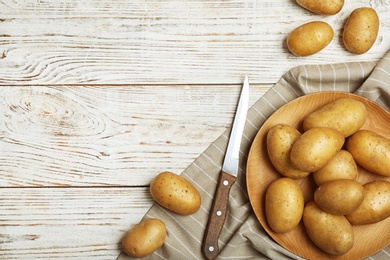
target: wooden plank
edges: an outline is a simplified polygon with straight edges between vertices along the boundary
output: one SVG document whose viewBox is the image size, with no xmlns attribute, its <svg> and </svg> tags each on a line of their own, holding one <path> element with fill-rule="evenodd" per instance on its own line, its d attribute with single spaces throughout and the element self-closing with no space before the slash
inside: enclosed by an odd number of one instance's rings
<svg viewBox="0 0 390 260">
<path fill-rule="evenodd" d="M 242 85 L 189 85 L 179 86 L 164 85 L 160 86 L 116 86 L 98 87 L 94 86 L 82 87 L 78 86 L 36 87 L 0 87 L 0 95 L 3 101 L 0 105 L 0 187 L 61 186 L 140 186 L 148 185 L 153 177 L 164 169 L 180 173 L 224 131 L 231 125 Z M 259 99 L 272 85 L 251 85 L 250 105 Z"/>
<path fill-rule="evenodd" d="M 0 192 L 0 258 L 9 260 L 14 259 L 110 259 L 116 259 L 120 251 L 120 242 L 122 237 L 134 224 L 138 223 L 153 203 L 147 188 L 42 188 L 2 188 Z"/>
<path fill-rule="evenodd" d="M 290 68 L 303 64 L 313 64 L 334 63 L 361 60 L 379 60 L 390 48 L 390 21 L 388 0 L 373 1 L 367 0 L 347 1 L 339 14 L 331 16 L 322 16 L 311 13 L 298 6 L 294 1 L 275 0 L 255 1 L 92 1 L 69 0 L 65 1 L 15 1 L 7 0 L 0 3 L 0 85 L 59 84 L 235 84 L 242 82 L 242 75 L 246 73 L 251 77 L 253 83 L 274 83 Z M 375 45 L 368 53 L 361 55 L 354 55 L 346 51 L 342 44 L 341 35 L 344 23 L 352 10 L 362 6 L 373 6 L 377 11 L 381 20 L 381 29 Z M 305 58 L 292 56 L 286 48 L 285 39 L 290 31 L 300 25 L 313 20 L 327 21 L 335 30 L 335 38 L 326 49 L 315 55 Z"/>
</svg>

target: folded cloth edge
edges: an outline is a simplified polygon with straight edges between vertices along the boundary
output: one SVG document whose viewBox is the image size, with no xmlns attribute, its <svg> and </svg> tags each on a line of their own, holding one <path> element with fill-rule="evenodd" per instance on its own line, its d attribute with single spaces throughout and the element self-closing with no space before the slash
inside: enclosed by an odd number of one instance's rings
<svg viewBox="0 0 390 260">
<path fill-rule="evenodd" d="M 390 106 L 389 101 L 390 64 L 389 53 L 377 64 L 373 62 L 355 62 L 320 65 L 304 65 L 293 68 L 289 71 L 249 109 L 241 152 L 242 157 L 237 184 L 232 187 L 229 205 L 229 212 L 220 240 L 221 253 L 218 258 L 223 259 L 228 257 L 251 259 L 300 259 L 298 257 L 284 249 L 276 243 L 265 233 L 252 212 L 246 190 L 245 172 L 246 160 L 251 144 L 259 128 L 272 113 L 285 104 L 298 97 L 311 93 L 325 91 L 341 91 L 355 93 L 370 99 L 376 102 L 389 110 Z M 162 208 L 155 203 L 143 218 L 157 217 L 166 222 L 168 231 L 167 242 L 153 254 L 143 259 L 203 259 L 200 248 L 206 223 L 208 218 L 208 211 L 211 206 L 212 198 L 228 140 L 230 129 L 228 129 L 218 138 L 192 163 L 183 171 L 182 175 L 191 181 L 200 190 L 202 197 L 202 208 L 192 216 L 179 216 Z M 117 260 L 133 259 L 122 253 L 118 256 Z M 385 249 L 390 253 L 390 248 Z"/>
</svg>

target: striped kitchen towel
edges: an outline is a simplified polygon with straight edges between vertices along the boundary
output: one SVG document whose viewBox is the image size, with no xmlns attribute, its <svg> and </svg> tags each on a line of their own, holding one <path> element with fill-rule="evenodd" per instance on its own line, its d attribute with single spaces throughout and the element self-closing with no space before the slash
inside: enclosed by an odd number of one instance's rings
<svg viewBox="0 0 390 260">
<path fill-rule="evenodd" d="M 219 245 L 221 251 L 217 259 L 302 259 L 285 249 L 278 244 L 267 234 L 258 221 L 251 208 L 246 187 L 246 161 L 250 147 L 255 136 L 261 126 L 273 112 L 290 101 L 301 96 L 311 93 L 325 91 L 340 91 L 358 94 L 372 100 L 390 111 L 390 52 L 377 63 L 371 62 L 356 62 L 325 65 L 307 65 L 294 68 L 288 72 L 266 93 L 249 110 L 241 150 L 239 174 L 236 182 L 231 189 L 227 218 L 220 236 Z M 167 239 L 163 246 L 145 259 L 203 259 L 201 247 L 208 216 L 226 148 L 230 131 L 229 129 L 207 148 L 181 175 L 191 181 L 200 192 L 202 197 L 202 205 L 198 212 L 189 216 L 181 216 L 162 208 L 155 203 L 147 213 L 145 218 L 158 218 L 165 222 L 167 229 Z M 385 248 L 371 257 L 371 259 L 390 259 L 390 245 Z M 132 259 L 123 253 L 119 255 L 118 260 Z"/>
</svg>

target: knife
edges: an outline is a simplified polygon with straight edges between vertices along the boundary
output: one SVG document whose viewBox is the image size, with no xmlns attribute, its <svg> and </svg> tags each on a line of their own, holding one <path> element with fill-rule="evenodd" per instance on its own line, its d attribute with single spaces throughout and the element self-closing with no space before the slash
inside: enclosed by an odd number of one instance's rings
<svg viewBox="0 0 390 260">
<path fill-rule="evenodd" d="M 202 248 L 204 254 L 207 259 L 214 259 L 219 254 L 218 239 L 225 222 L 228 208 L 228 204 L 230 189 L 236 180 L 238 172 L 239 155 L 241 142 L 249 103 L 249 83 L 247 75 L 246 75 L 233 124 L 221 172 L 220 173 L 211 209 L 209 215 L 207 226 L 205 232 Z"/>
</svg>

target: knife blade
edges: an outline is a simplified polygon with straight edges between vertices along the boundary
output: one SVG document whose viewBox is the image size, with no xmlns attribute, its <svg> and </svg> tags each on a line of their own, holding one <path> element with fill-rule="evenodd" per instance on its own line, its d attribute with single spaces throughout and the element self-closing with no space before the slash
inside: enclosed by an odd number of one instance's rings
<svg viewBox="0 0 390 260">
<path fill-rule="evenodd" d="M 249 102 L 249 81 L 247 75 L 246 75 L 239 100 L 236 113 L 233 124 L 222 168 L 218 180 L 216 190 L 214 196 L 204 237 L 202 247 L 203 253 L 207 259 L 214 259 L 219 254 L 218 239 L 224 225 L 228 209 L 228 201 L 231 187 L 235 183 L 238 173 L 239 155 L 242 137 L 244 129 Z"/>
</svg>

